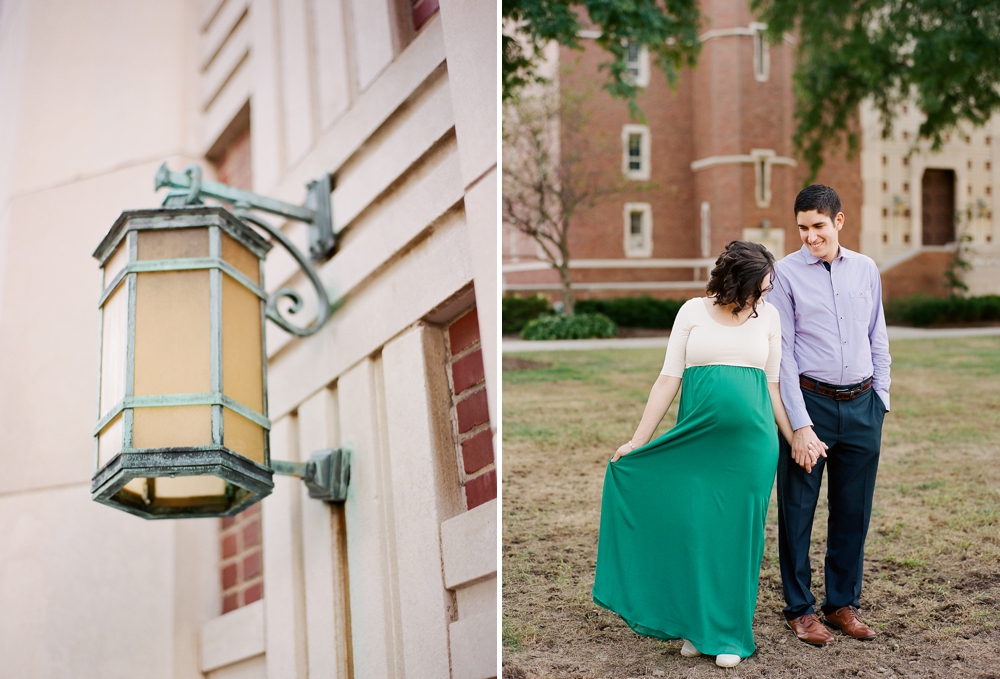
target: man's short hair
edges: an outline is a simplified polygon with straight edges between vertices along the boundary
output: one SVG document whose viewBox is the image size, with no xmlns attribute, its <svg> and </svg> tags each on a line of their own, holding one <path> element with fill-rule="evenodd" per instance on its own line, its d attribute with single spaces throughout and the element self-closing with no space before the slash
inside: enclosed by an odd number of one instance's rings
<svg viewBox="0 0 1000 679">
<path fill-rule="evenodd" d="M 841 200 L 835 190 L 830 187 L 819 184 L 813 184 L 800 191 L 795 199 L 793 215 L 796 216 L 801 212 L 814 210 L 829 217 L 833 221 L 842 210 Z"/>
</svg>

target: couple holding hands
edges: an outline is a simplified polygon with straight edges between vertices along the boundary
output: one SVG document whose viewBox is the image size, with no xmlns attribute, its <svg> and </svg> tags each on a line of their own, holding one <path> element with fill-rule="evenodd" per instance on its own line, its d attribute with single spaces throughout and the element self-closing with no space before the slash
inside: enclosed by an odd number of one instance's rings
<svg viewBox="0 0 1000 679">
<path fill-rule="evenodd" d="M 826 625 L 856 639 L 873 639 L 877 633 L 858 618 L 864 552 L 880 450 L 882 422 L 889 405 L 889 356 L 878 269 L 871 259 L 838 244 L 844 220 L 840 199 L 832 188 L 813 184 L 800 192 L 793 207 L 803 248 L 777 262 L 761 244 L 732 241 L 716 262 L 707 287 L 708 297 L 689 300 L 679 311 L 669 338 L 664 366 L 652 389 L 636 433 L 611 457 L 604 484 L 594 595 L 594 602 L 619 614 L 636 633 L 667 639 L 683 639 L 682 656 L 714 655 L 718 666 L 733 667 L 756 650 L 752 631 L 771 485 L 777 475 L 779 557 L 786 624 L 799 640 L 819 647 L 835 640 Z M 810 540 L 823 470 L 827 469 L 829 515 L 825 573 L 825 598 L 818 612 L 811 589 Z M 683 383 L 676 425 L 656 440 L 649 440 Z"/>
</svg>

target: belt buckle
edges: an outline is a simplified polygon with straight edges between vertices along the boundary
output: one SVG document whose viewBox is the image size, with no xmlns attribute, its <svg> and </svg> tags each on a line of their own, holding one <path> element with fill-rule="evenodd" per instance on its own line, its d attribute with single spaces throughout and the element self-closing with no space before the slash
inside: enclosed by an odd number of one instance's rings
<svg viewBox="0 0 1000 679">
<path fill-rule="evenodd" d="M 854 393 L 855 389 L 836 389 L 834 395 L 834 400 L 842 401 L 851 400 L 857 395 Z"/>
</svg>

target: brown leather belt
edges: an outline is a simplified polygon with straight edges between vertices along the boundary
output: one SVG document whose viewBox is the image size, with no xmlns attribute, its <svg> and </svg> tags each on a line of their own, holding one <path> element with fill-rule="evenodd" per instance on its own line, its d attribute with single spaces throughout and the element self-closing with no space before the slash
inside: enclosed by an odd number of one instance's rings
<svg viewBox="0 0 1000 679">
<path fill-rule="evenodd" d="M 800 386 L 805 389 L 834 399 L 840 401 L 847 400 L 851 400 L 871 389 L 872 383 L 872 378 L 870 377 L 858 384 L 845 386 L 831 385 L 819 382 L 800 374 Z"/>
</svg>

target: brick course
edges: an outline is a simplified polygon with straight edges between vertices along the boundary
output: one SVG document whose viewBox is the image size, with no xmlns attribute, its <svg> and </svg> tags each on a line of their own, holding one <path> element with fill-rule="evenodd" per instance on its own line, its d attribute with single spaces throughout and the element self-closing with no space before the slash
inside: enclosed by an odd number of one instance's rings
<svg viewBox="0 0 1000 679">
<path fill-rule="evenodd" d="M 220 581 L 224 614 L 263 597 L 261 527 L 261 508 L 257 503 L 235 517 L 228 517 L 221 520 L 221 550 Z"/>
<path fill-rule="evenodd" d="M 223 614 L 260 599 L 263 595 L 260 504 L 251 507 L 235 517 L 222 518 L 220 532 L 220 551 L 221 555 L 220 576 L 222 592 Z M 242 130 L 236 131 L 220 151 L 212 157 L 219 181 L 246 190 L 252 190 L 252 164 L 250 127 L 247 123 Z"/>
<path fill-rule="evenodd" d="M 452 322 L 446 332 L 448 353 L 447 368 L 452 393 L 453 423 L 457 446 L 457 457 L 467 508 L 470 509 L 497 497 L 495 460 L 490 423 L 477 313 L 474 307 Z"/>
<path fill-rule="evenodd" d="M 743 239 L 743 228 L 759 228 L 766 222 L 785 233 L 785 255 L 801 247 L 792 211 L 795 195 L 803 187 L 807 169 L 801 160 L 797 166 L 771 165 L 771 201 L 768 207 L 757 207 L 755 170 L 752 163 L 723 164 L 692 171 L 691 162 L 713 156 L 748 155 L 752 149 L 772 149 L 777 156 L 794 157 L 794 100 L 791 77 L 794 66 L 794 47 L 784 42 L 769 47 L 769 79 L 763 83 L 755 80 L 752 36 L 725 36 L 705 40 L 696 70 L 684 70 L 674 91 L 652 61 L 650 84 L 636 99 L 646 117 L 651 139 L 651 174 L 647 190 L 622 176 L 622 126 L 633 123 L 625 103 L 614 99 L 599 85 L 608 76 L 598 67 L 609 58 L 592 40 L 581 39 L 582 51 L 560 48 L 560 89 L 579 100 L 586 120 L 582 142 L 564 134 L 561 145 L 585 144 L 589 168 L 599 173 L 606 187 L 624 183 L 626 190 L 574 216 L 570 228 L 570 250 L 574 259 L 624 259 L 623 205 L 627 202 L 650 203 L 652 210 L 652 259 L 701 258 L 701 203 L 710 204 L 711 237 L 709 256 L 714 258 L 730 240 Z M 816 181 L 834 187 L 841 197 L 847 221 L 840 239 L 846 247 L 859 250 L 862 195 L 860 155 L 847 159 L 845 142 L 828 149 L 826 161 Z M 572 269 L 574 283 L 694 281 L 693 269 L 638 268 Z M 702 4 L 705 22 L 703 29 L 747 28 L 754 20 L 744 0 L 716 0 Z M 689 298 L 703 294 L 702 290 L 650 291 L 638 289 L 575 291 L 579 299 L 645 294 L 661 298 Z M 504 273 L 507 284 L 558 283 L 553 271 Z"/>
</svg>

